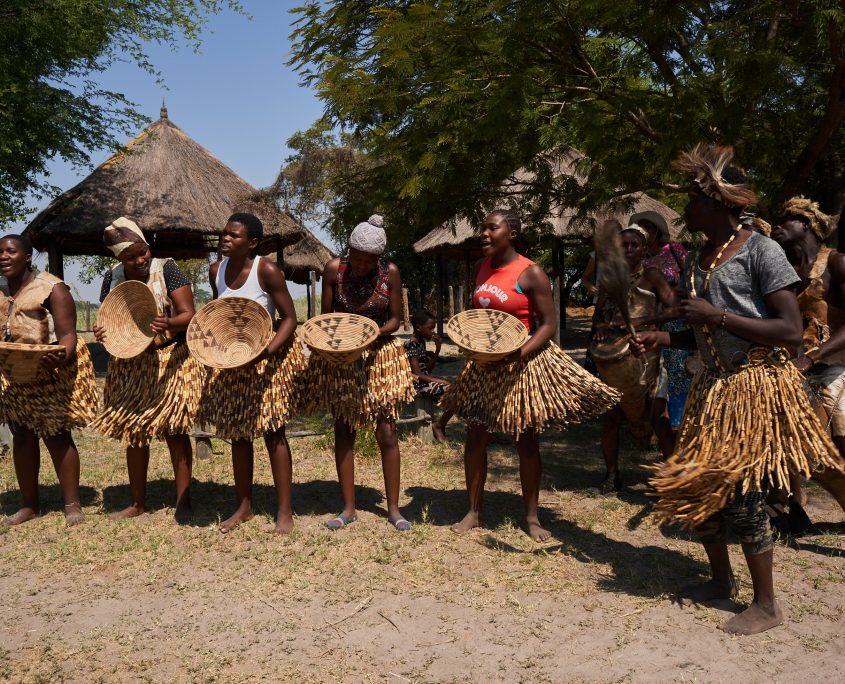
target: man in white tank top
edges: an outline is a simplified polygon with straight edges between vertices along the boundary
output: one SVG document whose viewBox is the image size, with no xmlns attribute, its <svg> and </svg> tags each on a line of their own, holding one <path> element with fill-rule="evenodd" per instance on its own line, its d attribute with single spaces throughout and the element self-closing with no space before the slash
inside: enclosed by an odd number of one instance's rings
<svg viewBox="0 0 845 684">
<path fill-rule="evenodd" d="M 223 259 L 211 265 L 209 275 L 210 284 L 215 298 L 235 296 L 248 298 L 258 302 L 267 309 L 271 316 L 278 310 L 281 321 L 266 350 L 266 356 L 270 357 L 280 352 L 294 333 L 297 323 L 295 309 L 283 274 L 275 263 L 257 255 L 256 250 L 263 235 L 262 223 L 252 214 L 234 214 L 229 219 L 220 240 L 220 253 Z M 263 434 L 270 459 L 278 505 L 275 532 L 279 534 L 289 533 L 293 527 L 291 502 L 292 460 L 284 428 Z M 235 513 L 221 524 L 220 531 L 226 533 L 255 516 L 251 507 L 252 495 L 254 452 L 252 441 L 247 439 L 232 439 L 232 458 L 238 507 Z"/>
</svg>

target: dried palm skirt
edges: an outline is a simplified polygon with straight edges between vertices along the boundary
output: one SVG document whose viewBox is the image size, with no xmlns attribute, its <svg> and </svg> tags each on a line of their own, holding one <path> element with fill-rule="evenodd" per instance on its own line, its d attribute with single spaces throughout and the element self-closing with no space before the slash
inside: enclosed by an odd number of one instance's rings
<svg viewBox="0 0 845 684">
<path fill-rule="evenodd" d="M 189 433 L 195 425 L 206 369 L 190 355 L 186 344 L 181 342 L 159 349 L 150 348 L 138 356 L 128 359 L 110 358 L 104 389 L 104 409 L 91 426 L 95 430 L 133 446 L 146 446 L 155 438 Z"/>
<path fill-rule="evenodd" d="M 199 421 L 214 426 L 218 437 L 231 440 L 252 440 L 264 434 L 273 432 L 284 427 L 294 405 L 294 395 L 298 377 L 306 366 L 304 351 L 298 338 L 294 334 L 287 344 L 277 353 L 241 367 L 229 369 L 215 369 L 210 375 L 203 393 L 199 414 Z"/>
<path fill-rule="evenodd" d="M 515 361 L 502 366 L 482 365 L 469 361 L 441 398 L 440 403 L 444 410 L 450 410 L 469 423 L 483 425 L 490 431 L 511 433 L 517 435 L 528 429 L 544 430 L 549 427 L 562 427 L 568 423 L 577 423 L 607 411 L 619 402 L 620 394 L 586 371 L 554 343 L 550 342 L 525 360 Z"/>
<path fill-rule="evenodd" d="M 659 498 L 655 513 L 660 520 L 670 520 L 693 528 L 724 507 L 738 484 L 743 492 L 758 491 L 770 487 L 789 489 L 789 470 L 809 476 L 812 470 L 825 467 L 842 468 L 843 462 L 827 431 L 814 411 L 802 376 L 785 356 L 753 349 L 748 364 L 735 373 L 720 375 L 706 369 L 700 370 L 693 380 L 681 425 L 675 451 L 667 461 L 647 468 L 654 472 L 650 482 Z"/>
<path fill-rule="evenodd" d="M 50 437 L 63 431 L 88 425 L 97 416 L 98 398 L 92 363 L 86 344 L 78 337 L 75 357 L 70 363 L 55 370 L 40 369 L 36 380 L 32 383 L 10 384 L 0 375 L 0 423 L 14 423 L 27 427 L 41 437 Z"/>
<path fill-rule="evenodd" d="M 396 338 L 377 339 L 356 363 L 340 366 L 332 364 L 316 353 L 311 354 L 307 371 L 302 375 L 303 383 L 301 394 L 302 409 L 307 412 L 319 410 L 330 412 L 335 418 L 344 421 L 352 430 L 373 424 L 381 420 L 397 420 L 403 404 L 413 401 L 415 393 L 410 365 L 402 342 Z"/>
</svg>

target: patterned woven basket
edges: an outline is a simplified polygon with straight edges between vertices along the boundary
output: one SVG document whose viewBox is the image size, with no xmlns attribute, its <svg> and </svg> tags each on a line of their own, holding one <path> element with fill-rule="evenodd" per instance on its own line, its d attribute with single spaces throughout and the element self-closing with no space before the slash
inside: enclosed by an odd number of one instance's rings
<svg viewBox="0 0 845 684">
<path fill-rule="evenodd" d="M 488 363 L 502 359 L 521 347 L 528 338 L 528 332 L 524 324 L 512 315 L 497 310 L 483 309 L 472 309 L 457 314 L 448 321 L 446 331 L 449 337 L 461 350 L 466 357 L 480 363 Z"/>
<path fill-rule="evenodd" d="M 255 301 L 239 297 L 227 297 L 214 300 L 205 306 L 193 317 L 187 331 L 187 344 L 192 355 L 206 366 L 220 369 L 235 368 L 251 362 L 265 350 L 273 335 L 272 319 L 266 309 Z"/>
<path fill-rule="evenodd" d="M 106 330 L 106 338 L 103 344 L 108 353 L 115 358 L 126 359 L 138 356 L 148 348 L 155 336 L 151 328 L 151 324 L 158 313 L 155 297 L 149 287 L 140 281 L 127 280 L 110 291 L 100 307 L 95 323 Z"/>
<path fill-rule="evenodd" d="M 309 348 L 331 363 L 337 365 L 346 365 L 357 361 L 378 336 L 379 327 L 373 320 L 356 314 L 344 313 L 329 313 L 313 317 L 304 323 L 301 330 L 302 339 Z"/>
<path fill-rule="evenodd" d="M 0 342 L 0 371 L 10 384 L 20 384 L 33 382 L 36 378 L 41 367 L 41 360 L 44 355 L 59 348 L 55 345 L 28 344 L 7 342 Z"/>
</svg>

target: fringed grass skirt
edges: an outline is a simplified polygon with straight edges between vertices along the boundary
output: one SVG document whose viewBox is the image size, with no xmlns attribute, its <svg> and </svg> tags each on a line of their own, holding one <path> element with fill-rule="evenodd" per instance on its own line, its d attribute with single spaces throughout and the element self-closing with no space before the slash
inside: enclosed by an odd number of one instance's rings
<svg viewBox="0 0 845 684">
<path fill-rule="evenodd" d="M 32 383 L 10 384 L 0 375 L 0 423 L 14 423 L 28 428 L 42 438 L 53 436 L 63 431 L 86 426 L 96 417 L 99 403 L 92 362 L 86 344 L 78 337 L 75 359 L 63 367 L 51 370 L 41 369 L 36 380 Z"/>
<path fill-rule="evenodd" d="M 450 410 L 469 423 L 482 425 L 492 432 L 503 432 L 518 435 L 529 429 L 541 431 L 549 427 L 562 427 L 569 423 L 578 423 L 609 410 L 619 401 L 619 393 L 606 385 L 575 362 L 553 342 L 549 342 L 525 361 L 517 361 L 501 366 L 478 364 L 470 360 L 439 401 L 444 410 Z"/>
<path fill-rule="evenodd" d="M 340 366 L 332 364 L 316 353 L 311 354 L 307 371 L 303 374 L 302 409 L 309 413 L 319 410 L 330 412 L 335 418 L 344 421 L 352 430 L 370 426 L 381 420 L 398 420 L 402 405 L 413 401 L 415 394 L 412 373 L 403 344 L 398 338 L 377 339 L 357 363 Z"/>
<path fill-rule="evenodd" d="M 104 409 L 91 426 L 95 430 L 131 446 L 146 446 L 155 438 L 189 433 L 194 426 L 207 370 L 190 355 L 186 344 L 181 342 L 159 349 L 151 348 L 138 356 L 130 359 L 110 358 L 104 388 Z"/>
<path fill-rule="evenodd" d="M 761 491 L 771 487 L 789 489 L 788 472 L 792 470 L 809 477 L 812 469 L 826 467 L 843 468 L 839 453 L 811 405 L 803 377 L 784 355 L 777 357 L 769 350 L 751 350 L 748 364 L 733 374 L 720 375 L 706 369 L 700 370 L 693 379 L 674 454 L 666 462 L 646 467 L 654 473 L 650 481 L 659 499 L 654 513 L 660 520 L 673 521 L 689 528 L 695 527 L 723 508 L 738 485 L 741 492 Z"/>
<path fill-rule="evenodd" d="M 279 430 L 284 427 L 295 403 L 295 391 L 298 378 L 306 366 L 304 351 L 298 337 L 294 334 L 283 348 L 277 353 L 241 367 L 231 369 L 215 370 L 211 373 L 204 390 L 199 413 L 200 422 L 213 425 L 219 437 L 230 440 L 252 440 L 262 435 Z"/>
</svg>

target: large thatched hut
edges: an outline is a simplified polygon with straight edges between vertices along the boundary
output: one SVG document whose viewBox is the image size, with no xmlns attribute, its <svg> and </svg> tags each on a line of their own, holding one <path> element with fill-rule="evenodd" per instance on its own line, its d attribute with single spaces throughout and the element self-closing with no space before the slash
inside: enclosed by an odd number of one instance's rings
<svg viewBox="0 0 845 684">
<path fill-rule="evenodd" d="M 315 273 L 315 279 L 319 279 L 327 262 L 335 256 L 330 249 L 323 244 L 315 235 L 305 228 L 301 227 L 303 233 L 301 239 L 297 242 L 284 248 L 283 253 L 283 261 L 278 264 L 283 270 L 287 279 L 300 284 L 311 284 L 311 273 Z"/>
<path fill-rule="evenodd" d="M 199 258 L 216 249 L 217 239 L 229 215 L 236 211 L 248 211 L 260 217 L 265 227 L 265 238 L 261 246 L 261 253 L 281 252 L 285 246 L 295 243 L 302 234 L 301 226 L 173 123 L 163 105 L 159 118 L 78 184 L 55 199 L 33 219 L 24 231 L 38 250 L 48 252 L 51 272 L 62 274 L 62 255 L 93 255 L 106 254 L 102 239 L 103 229 L 117 217 L 125 216 L 135 221 L 144 231 L 156 256 L 180 258 Z"/>
</svg>

